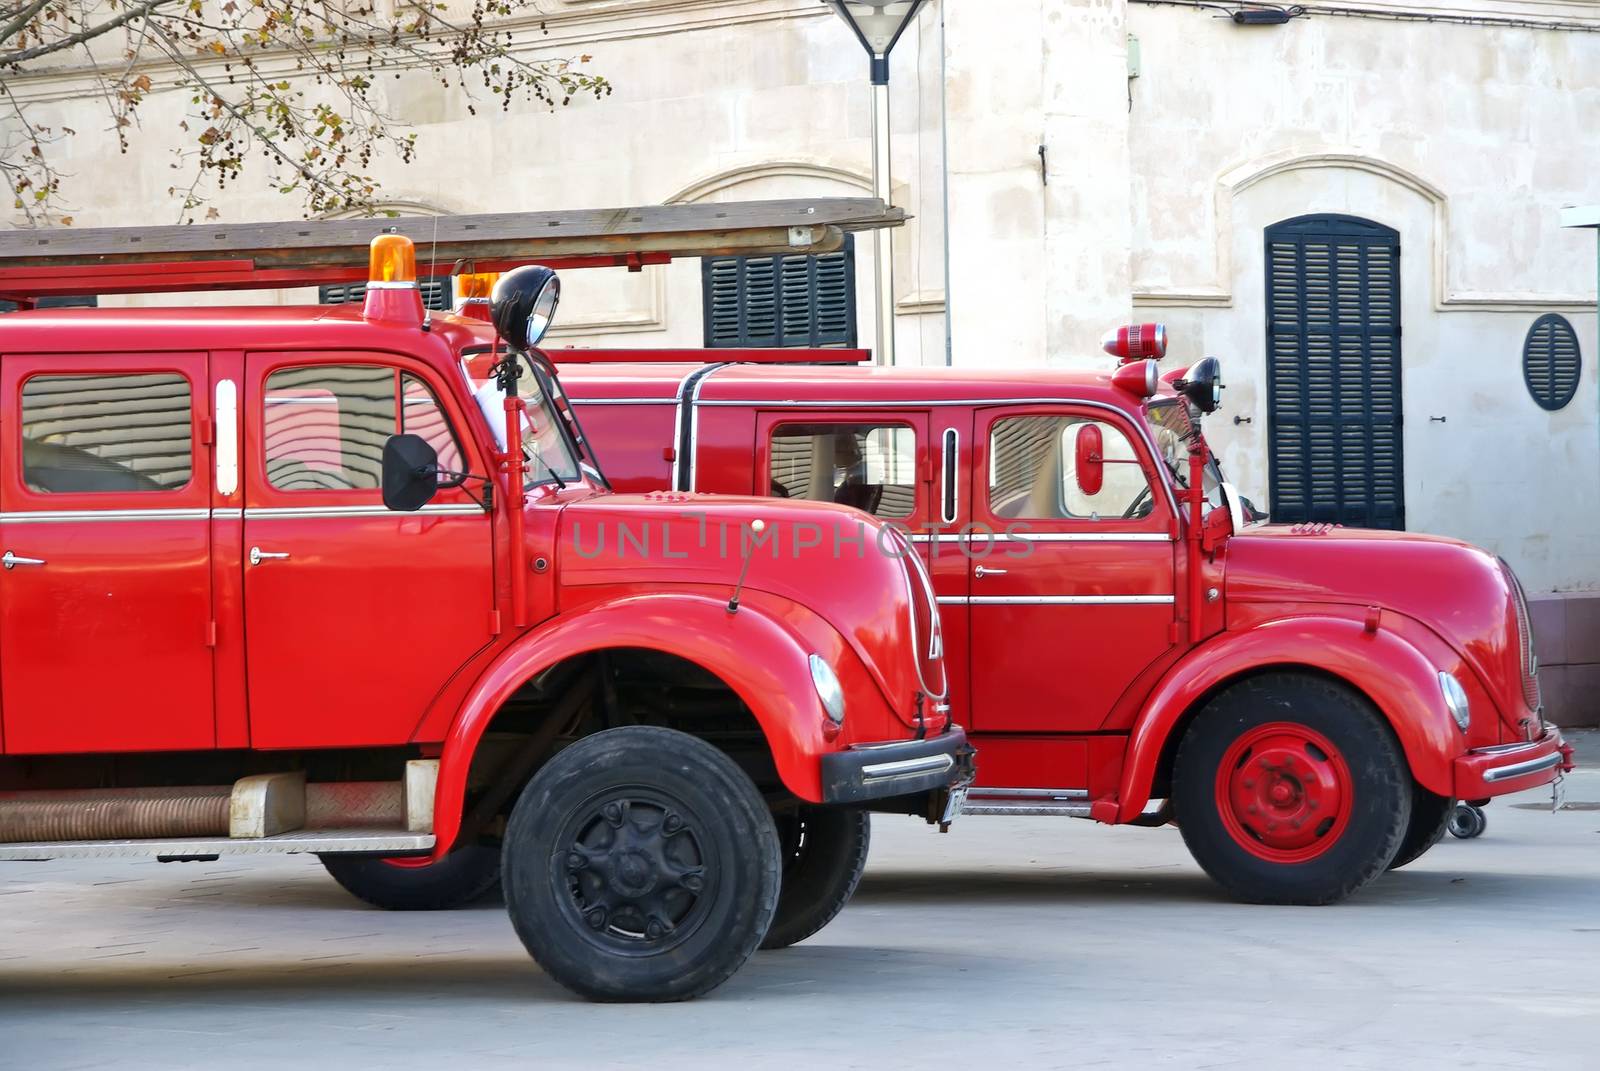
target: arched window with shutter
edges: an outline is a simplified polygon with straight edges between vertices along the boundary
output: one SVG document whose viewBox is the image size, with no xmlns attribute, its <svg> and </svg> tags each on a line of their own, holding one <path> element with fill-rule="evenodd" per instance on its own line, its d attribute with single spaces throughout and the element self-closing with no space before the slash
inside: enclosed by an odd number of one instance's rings
<svg viewBox="0 0 1600 1071">
<path fill-rule="evenodd" d="M 1266 277 L 1270 511 L 1273 520 L 1292 523 L 1310 521 L 1389 529 L 1404 529 L 1399 237 L 1395 230 L 1368 220 L 1339 215 L 1309 215 L 1281 222 L 1266 229 Z"/>
<path fill-rule="evenodd" d="M 1581 375 L 1581 352 L 1578 337 L 1570 322 L 1560 314 L 1546 314 L 1535 320 L 1525 339 L 1522 357 L 1524 379 L 1530 394 L 1536 403 L 1546 410 L 1557 411 L 1568 405 L 1576 394 Z"/>
</svg>

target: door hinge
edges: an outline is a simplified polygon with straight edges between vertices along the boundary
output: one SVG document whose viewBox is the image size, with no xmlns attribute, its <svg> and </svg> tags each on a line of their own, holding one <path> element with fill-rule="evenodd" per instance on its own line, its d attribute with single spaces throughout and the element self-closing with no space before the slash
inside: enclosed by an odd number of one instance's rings
<svg viewBox="0 0 1600 1071">
<path fill-rule="evenodd" d="M 1182 633 L 1180 621 L 1175 618 L 1169 624 L 1169 645 L 1178 643 L 1181 637 Z"/>
<path fill-rule="evenodd" d="M 215 423 L 210 417 L 202 417 L 200 420 L 200 442 L 205 445 L 210 445 L 214 443 L 215 435 Z"/>
<path fill-rule="evenodd" d="M 214 620 L 207 623 L 205 633 L 205 646 L 212 648 L 216 648 L 218 640 L 217 624 Z"/>
<path fill-rule="evenodd" d="M 501 621 L 501 612 L 498 609 L 489 611 L 489 628 L 490 634 L 496 636 L 500 634 L 502 630 Z"/>
</svg>

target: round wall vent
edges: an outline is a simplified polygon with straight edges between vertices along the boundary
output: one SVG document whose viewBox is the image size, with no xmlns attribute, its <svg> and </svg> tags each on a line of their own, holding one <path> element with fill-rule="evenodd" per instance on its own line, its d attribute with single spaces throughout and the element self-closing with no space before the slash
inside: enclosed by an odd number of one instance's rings
<svg viewBox="0 0 1600 1071">
<path fill-rule="evenodd" d="M 1523 352 L 1523 369 L 1525 381 L 1531 396 L 1542 408 L 1553 411 L 1562 409 L 1574 398 L 1581 376 L 1581 354 L 1577 336 L 1570 322 L 1560 314 L 1546 314 L 1535 320 L 1526 337 Z"/>
</svg>

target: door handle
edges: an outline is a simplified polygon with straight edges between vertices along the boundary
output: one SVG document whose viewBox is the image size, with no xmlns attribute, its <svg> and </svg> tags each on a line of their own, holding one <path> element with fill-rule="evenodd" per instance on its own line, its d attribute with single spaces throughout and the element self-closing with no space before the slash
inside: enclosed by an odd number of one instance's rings
<svg viewBox="0 0 1600 1071">
<path fill-rule="evenodd" d="M 1005 575 L 1008 571 L 1004 569 L 1000 569 L 978 565 L 974 571 L 974 576 L 980 579 L 986 576 L 999 575 Z"/>
<path fill-rule="evenodd" d="M 42 566 L 46 564 L 45 559 L 17 556 L 8 549 L 0 559 L 0 563 L 8 572 L 18 565 L 27 566 Z"/>
<path fill-rule="evenodd" d="M 286 560 L 291 556 L 285 552 L 264 552 L 258 547 L 254 546 L 250 549 L 248 557 L 249 563 L 253 566 L 259 565 L 266 560 Z"/>
</svg>

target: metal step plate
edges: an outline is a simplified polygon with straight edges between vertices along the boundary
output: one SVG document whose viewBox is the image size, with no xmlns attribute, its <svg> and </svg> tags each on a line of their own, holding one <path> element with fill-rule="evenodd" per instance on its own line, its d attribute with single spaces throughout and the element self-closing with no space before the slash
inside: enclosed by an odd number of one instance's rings
<svg viewBox="0 0 1600 1071">
<path fill-rule="evenodd" d="M 232 855 L 373 853 L 387 855 L 425 854 L 433 849 L 436 839 L 431 833 L 370 829 L 301 830 L 265 838 L 192 837 L 186 838 L 0 844 L 0 861 L 39 861 L 68 858 L 143 858 L 188 859 Z"/>
<path fill-rule="evenodd" d="M 1090 805 L 1086 791 L 1077 789 L 1048 789 L 980 788 L 974 787 L 969 792 L 960 812 L 964 815 L 1055 816 L 1072 817 L 1089 817 Z"/>
</svg>

